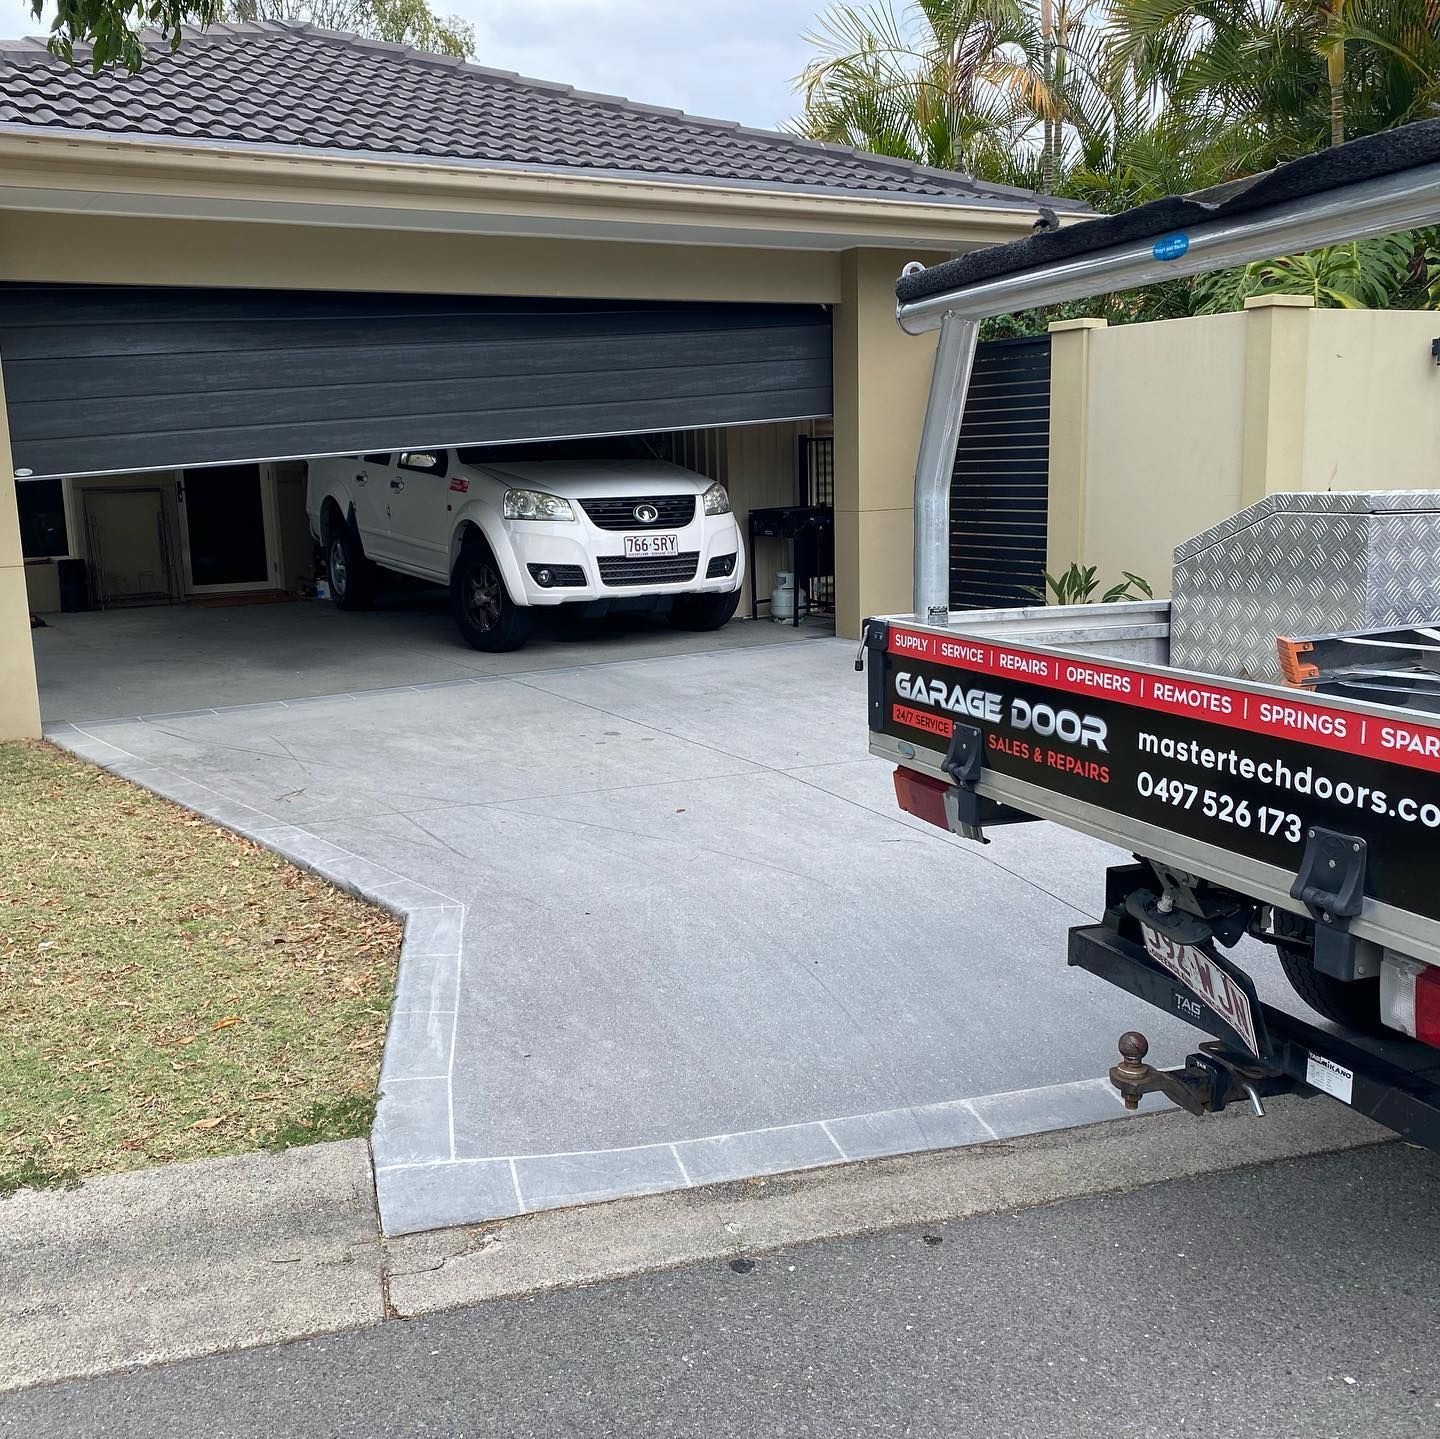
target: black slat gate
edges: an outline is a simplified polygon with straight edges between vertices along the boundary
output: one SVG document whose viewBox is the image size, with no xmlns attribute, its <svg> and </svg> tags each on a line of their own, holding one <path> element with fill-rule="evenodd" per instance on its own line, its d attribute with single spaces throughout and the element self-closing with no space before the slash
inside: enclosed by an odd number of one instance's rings
<svg viewBox="0 0 1440 1439">
<path fill-rule="evenodd" d="M 1047 530 L 1050 377 L 1050 337 L 1046 336 L 980 343 L 977 352 L 957 450 L 951 495 L 950 601 L 954 609 L 1006 606 L 1030 602 L 1029 589 L 1043 585 Z"/>
<path fill-rule="evenodd" d="M 0 346 L 15 466 L 36 476 L 172 468 L 440 445 L 476 444 L 690 428 L 829 415 L 831 408 L 831 323 L 823 306 L 574 300 L 71 285 L 0 285 Z"/>
</svg>

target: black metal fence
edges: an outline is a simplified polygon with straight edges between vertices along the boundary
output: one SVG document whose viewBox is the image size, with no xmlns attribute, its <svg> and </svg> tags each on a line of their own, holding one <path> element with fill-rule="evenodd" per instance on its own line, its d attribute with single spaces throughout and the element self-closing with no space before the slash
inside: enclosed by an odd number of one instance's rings
<svg viewBox="0 0 1440 1439">
<path fill-rule="evenodd" d="M 1050 392 L 1050 338 L 1046 336 L 980 343 L 978 348 L 958 445 L 951 494 L 950 597 L 954 609 L 1004 606 L 1030 602 L 1030 590 L 1042 587 L 1046 557 Z"/>
</svg>

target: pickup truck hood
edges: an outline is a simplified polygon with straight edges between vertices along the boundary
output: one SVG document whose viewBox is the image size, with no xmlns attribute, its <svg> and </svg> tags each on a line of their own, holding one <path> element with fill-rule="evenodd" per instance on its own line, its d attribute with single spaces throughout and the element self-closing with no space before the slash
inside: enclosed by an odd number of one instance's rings
<svg viewBox="0 0 1440 1439">
<path fill-rule="evenodd" d="M 700 474 L 664 461 L 619 461 L 535 461 L 460 467 L 490 476 L 508 485 L 539 490 L 572 499 L 619 495 L 700 494 L 713 482 Z"/>
</svg>

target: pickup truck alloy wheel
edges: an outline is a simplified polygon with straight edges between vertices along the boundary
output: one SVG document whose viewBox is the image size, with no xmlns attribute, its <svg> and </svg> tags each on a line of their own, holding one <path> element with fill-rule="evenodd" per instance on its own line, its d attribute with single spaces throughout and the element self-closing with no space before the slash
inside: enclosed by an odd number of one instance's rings
<svg viewBox="0 0 1440 1439">
<path fill-rule="evenodd" d="M 343 596 L 348 588 L 349 570 L 344 551 L 344 547 L 338 538 L 331 542 L 329 561 L 329 573 L 331 586 L 337 596 Z"/>
<path fill-rule="evenodd" d="M 375 574 L 373 567 L 363 554 L 352 530 L 347 526 L 337 526 L 330 534 L 326 554 L 332 599 L 341 609 L 354 610 L 367 608 L 374 598 Z"/>
<path fill-rule="evenodd" d="M 501 588 L 499 577 L 492 565 L 486 563 L 472 568 L 467 578 L 465 601 L 472 622 L 478 630 L 483 632 L 493 630 L 499 621 L 502 609 Z"/>
<path fill-rule="evenodd" d="M 473 543 L 463 549 L 453 571 L 451 586 L 452 614 L 463 638 L 474 648 L 489 651 L 513 650 L 524 644 L 530 633 L 532 614 L 527 607 L 517 606 L 509 597 L 497 563 L 486 548 Z"/>
</svg>

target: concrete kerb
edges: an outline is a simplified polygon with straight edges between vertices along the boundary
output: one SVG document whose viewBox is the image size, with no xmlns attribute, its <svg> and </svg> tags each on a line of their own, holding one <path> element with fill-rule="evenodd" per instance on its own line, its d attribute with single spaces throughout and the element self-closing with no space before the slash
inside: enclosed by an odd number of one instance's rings
<svg viewBox="0 0 1440 1439">
<path fill-rule="evenodd" d="M 1274 1100 L 1262 1122 L 1237 1109 L 1201 1122 L 1177 1112 L 914 1155 L 678 1190 L 389 1240 L 380 1237 L 363 1141 L 158 1168 L 93 1180 L 76 1193 L 26 1192 L 0 1204 L 0 1243 L 8 1280 L 0 1294 L 0 1390 L 352 1329 L 487 1301 L 765 1252 L 815 1241 L 1004 1212 L 1210 1173 L 1386 1142 L 1389 1133 L 1331 1101 Z"/>
<path fill-rule="evenodd" d="M 1178 1110 L 1147 1114 L 1133 1123 L 1104 1122 L 1078 1129 L 1050 1130 L 1014 1139 L 853 1163 L 525 1215 L 490 1224 L 390 1239 L 386 1245 L 388 1312 L 403 1318 L 492 1300 L 595 1283 L 707 1261 L 717 1261 L 835 1238 L 1004 1212 L 1233 1169 L 1395 1141 L 1391 1132 L 1334 1102 L 1287 1097 L 1268 1102 L 1266 1119 L 1257 1120 L 1238 1106 L 1200 1121 Z"/>
<path fill-rule="evenodd" d="M 75 1191 L 24 1191 L 0 1201 L 0 1249 L 6 1278 L 0 1290 L 0 1390 L 371 1325 L 383 1320 L 383 1249 L 377 1224 L 369 1159 L 363 1139 L 163 1167 L 92 1179 Z"/>
</svg>

